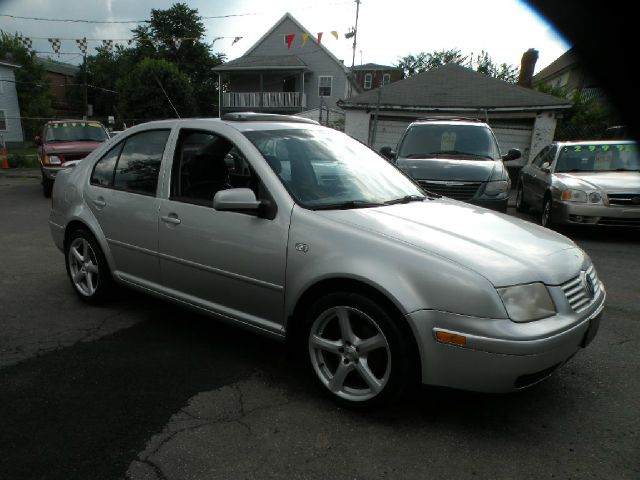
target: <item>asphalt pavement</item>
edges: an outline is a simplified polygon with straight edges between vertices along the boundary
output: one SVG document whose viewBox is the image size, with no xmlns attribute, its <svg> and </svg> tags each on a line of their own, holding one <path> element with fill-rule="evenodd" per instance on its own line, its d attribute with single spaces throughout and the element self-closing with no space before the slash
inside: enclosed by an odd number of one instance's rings
<svg viewBox="0 0 640 480">
<path fill-rule="evenodd" d="M 43 198 L 37 178 L 0 175 L 0 479 L 280 479 L 436 479 L 640 479 L 640 301 L 640 232 L 631 230 L 567 231 L 590 255 L 609 294 L 600 332 L 588 349 L 580 352 L 550 379 L 518 394 L 490 395 L 423 387 L 397 405 L 366 414 L 342 409 L 326 398 L 279 344 L 138 293 L 122 290 L 110 304 L 89 308 L 77 299 L 67 279 L 62 255 L 52 243 L 46 222 L 51 200 Z"/>
</svg>

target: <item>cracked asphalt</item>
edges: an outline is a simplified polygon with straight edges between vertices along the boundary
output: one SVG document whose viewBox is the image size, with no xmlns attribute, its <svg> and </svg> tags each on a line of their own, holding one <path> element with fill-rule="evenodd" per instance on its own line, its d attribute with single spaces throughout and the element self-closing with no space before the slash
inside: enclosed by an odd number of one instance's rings
<svg viewBox="0 0 640 480">
<path fill-rule="evenodd" d="M 123 290 L 111 304 L 90 308 L 77 300 L 66 277 L 62 254 L 53 246 L 46 223 L 50 202 L 42 197 L 37 178 L 0 176 L 0 479 L 114 479 L 151 480 L 196 479 L 367 479 L 372 478 L 523 479 L 639 479 L 640 470 L 640 233 L 636 231 L 566 231 L 590 254 L 609 293 L 602 327 L 594 342 L 546 382 L 514 395 L 488 395 L 424 387 L 397 405 L 376 412 L 358 413 L 343 409 L 326 399 L 300 368 L 289 360 L 281 345 L 140 294 Z"/>
</svg>

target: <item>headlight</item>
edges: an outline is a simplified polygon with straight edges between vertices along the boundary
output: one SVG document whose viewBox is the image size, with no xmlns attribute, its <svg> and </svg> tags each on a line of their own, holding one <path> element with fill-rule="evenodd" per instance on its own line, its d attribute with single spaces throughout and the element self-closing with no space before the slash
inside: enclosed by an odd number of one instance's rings
<svg viewBox="0 0 640 480">
<path fill-rule="evenodd" d="M 485 195 L 490 196 L 495 196 L 507 193 L 509 189 L 509 182 L 505 181 L 489 181 L 486 185 L 484 192 Z"/>
<path fill-rule="evenodd" d="M 45 162 L 51 165 L 59 165 L 62 163 L 59 157 L 54 155 L 46 156 L 47 162 Z"/>
<path fill-rule="evenodd" d="M 597 191 L 585 191 L 579 190 L 569 189 L 563 191 L 561 196 L 562 200 L 571 202 L 586 203 L 593 203 L 602 204 L 602 194 Z"/>
<path fill-rule="evenodd" d="M 521 285 L 497 289 L 504 304 L 510 319 L 516 322 L 525 322 L 545 318 L 554 315 L 556 311 L 552 300 L 545 285 L 541 283 L 530 283 L 532 284 Z"/>
</svg>

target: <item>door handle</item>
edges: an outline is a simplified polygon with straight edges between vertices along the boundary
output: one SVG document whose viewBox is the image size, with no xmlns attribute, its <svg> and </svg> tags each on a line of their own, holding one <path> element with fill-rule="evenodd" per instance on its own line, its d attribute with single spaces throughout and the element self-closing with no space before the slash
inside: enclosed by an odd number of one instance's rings
<svg viewBox="0 0 640 480">
<path fill-rule="evenodd" d="M 182 222 L 181 221 L 177 216 L 176 214 L 170 214 L 167 216 L 161 216 L 161 220 L 169 224 L 178 225 Z"/>
<path fill-rule="evenodd" d="M 105 207 L 106 206 L 106 202 L 103 197 L 99 197 L 95 199 L 94 198 L 93 202 L 95 206 L 99 209 L 101 209 Z"/>
</svg>

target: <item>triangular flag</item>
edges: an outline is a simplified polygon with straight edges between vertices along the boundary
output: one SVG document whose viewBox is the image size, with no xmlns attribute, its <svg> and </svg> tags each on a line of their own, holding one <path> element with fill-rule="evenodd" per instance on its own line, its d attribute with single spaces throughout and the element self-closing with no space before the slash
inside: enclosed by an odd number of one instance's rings
<svg viewBox="0 0 640 480">
<path fill-rule="evenodd" d="M 317 35 L 317 42 L 319 46 L 321 43 L 322 38 L 323 34 L 323 32 L 319 32 Z"/>
<path fill-rule="evenodd" d="M 286 35 L 286 40 L 288 49 L 290 49 L 294 39 L 295 38 L 295 34 L 288 34 L 290 35 Z"/>
<path fill-rule="evenodd" d="M 173 39 L 176 50 L 180 48 L 182 42 L 182 38 L 175 38 Z"/>
<path fill-rule="evenodd" d="M 338 32 L 336 31 L 331 31 L 330 33 L 334 36 L 337 41 L 339 38 Z"/>
<path fill-rule="evenodd" d="M 233 45 L 242 39 L 244 37 L 235 37 L 232 43 L 232 45 Z"/>
<path fill-rule="evenodd" d="M 303 46 L 305 45 L 309 37 L 309 34 L 307 33 L 303 33 L 302 36 L 303 40 L 302 45 Z"/>
</svg>

